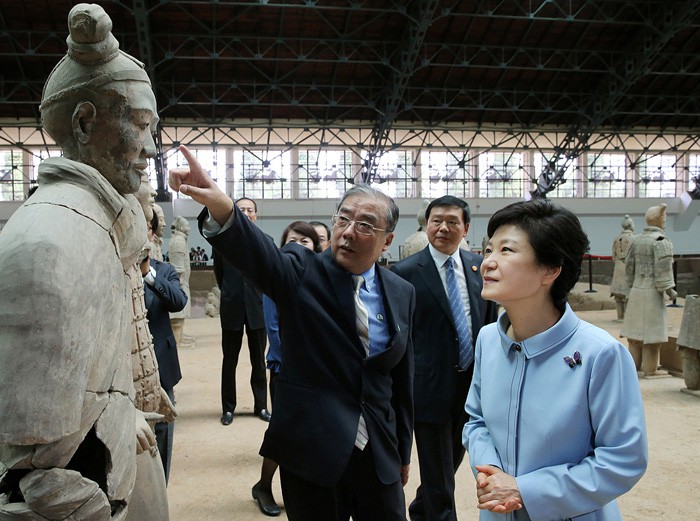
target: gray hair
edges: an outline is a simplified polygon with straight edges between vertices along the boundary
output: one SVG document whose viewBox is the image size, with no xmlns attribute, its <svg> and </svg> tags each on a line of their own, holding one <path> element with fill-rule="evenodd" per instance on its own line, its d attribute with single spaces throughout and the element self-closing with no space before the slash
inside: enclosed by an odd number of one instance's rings
<svg viewBox="0 0 700 521">
<path fill-rule="evenodd" d="M 380 191 L 365 184 L 359 184 L 345 192 L 337 207 L 340 208 L 345 200 L 352 196 L 360 195 L 369 197 L 379 201 L 386 206 L 386 212 L 385 216 L 387 232 L 393 232 L 398 221 L 399 215 L 399 210 L 394 200 L 389 196 Z"/>
</svg>

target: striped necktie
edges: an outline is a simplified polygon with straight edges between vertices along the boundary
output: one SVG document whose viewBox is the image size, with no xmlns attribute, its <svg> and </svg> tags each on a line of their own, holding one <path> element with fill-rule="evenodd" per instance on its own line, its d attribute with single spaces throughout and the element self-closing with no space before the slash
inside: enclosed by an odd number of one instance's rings
<svg viewBox="0 0 700 521">
<path fill-rule="evenodd" d="M 369 355 L 369 329 L 368 312 L 361 300 L 359 294 L 360 289 L 364 281 L 364 277 L 358 275 L 353 277 L 354 287 L 354 297 L 356 312 L 356 323 L 357 331 L 363 345 L 365 352 L 365 356 Z M 355 443 L 356 447 L 363 451 L 368 442 L 368 433 L 364 417 L 361 412 L 359 420 Z"/>
<path fill-rule="evenodd" d="M 365 350 L 365 354 L 369 356 L 369 329 L 368 312 L 361 300 L 359 294 L 360 289 L 364 281 L 364 277 L 358 275 L 354 277 L 354 297 L 356 312 L 356 323 L 357 331 Z"/>
<path fill-rule="evenodd" d="M 457 282 L 454 267 L 454 259 L 451 257 L 445 262 L 448 297 L 454 320 L 459 342 L 458 365 L 460 370 L 466 370 L 473 359 L 473 351 L 471 337 L 471 333 L 459 288 Z"/>
</svg>

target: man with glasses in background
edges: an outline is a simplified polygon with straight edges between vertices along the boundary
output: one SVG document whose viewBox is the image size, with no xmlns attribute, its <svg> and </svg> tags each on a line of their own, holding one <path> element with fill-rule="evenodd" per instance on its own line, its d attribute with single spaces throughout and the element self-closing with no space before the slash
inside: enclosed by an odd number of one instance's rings
<svg viewBox="0 0 700 521">
<path fill-rule="evenodd" d="M 254 415 L 264 421 L 269 421 L 271 416 L 267 408 L 267 383 L 265 357 L 265 350 L 267 343 L 262 294 L 255 284 L 251 283 L 238 269 L 229 263 L 214 249 L 212 254 L 215 278 L 221 291 L 220 308 L 220 320 L 222 331 L 222 353 L 221 392 L 222 414 L 220 420 L 224 427 L 232 423 L 237 401 L 236 371 L 243 340 L 244 328 L 246 334 L 251 366 L 250 382 L 254 400 Z M 257 205 L 255 201 L 245 196 L 234 202 L 240 211 L 253 223 L 257 222 Z"/>
<path fill-rule="evenodd" d="M 414 384 L 415 435 L 421 482 L 414 500 L 408 508 L 411 521 L 457 521 L 454 498 L 455 474 L 463 459 L 465 452 L 462 442 L 462 431 L 468 417 L 465 411 L 465 402 L 472 378 L 473 366 L 473 347 L 481 327 L 496 320 L 498 306 L 481 298 L 482 282 L 479 270 L 483 257 L 459 248 L 470 227 L 470 210 L 466 201 L 448 195 L 432 200 L 425 210 L 426 231 L 429 243 L 425 248 L 395 264 L 391 269 L 414 286 L 417 298 L 414 334 L 415 371 Z"/>
<path fill-rule="evenodd" d="M 260 454 L 279 463 L 286 514 L 291 521 L 318 519 L 341 521 L 406 520 L 403 486 L 407 482 L 413 431 L 412 375 L 413 371 L 412 320 L 415 301 L 413 287 L 396 275 L 377 266 L 377 260 L 392 242 L 399 210 L 391 198 L 367 186 L 356 186 L 345 194 L 333 219 L 332 247 L 320 255 L 293 243 L 279 250 L 234 206 L 230 198 L 221 192 L 186 147 L 180 147 L 191 168 L 170 170 L 170 186 L 207 207 L 200 216 L 200 230 L 212 245 L 276 302 L 281 324 L 283 364 L 276 393 L 275 409 Z"/>
</svg>

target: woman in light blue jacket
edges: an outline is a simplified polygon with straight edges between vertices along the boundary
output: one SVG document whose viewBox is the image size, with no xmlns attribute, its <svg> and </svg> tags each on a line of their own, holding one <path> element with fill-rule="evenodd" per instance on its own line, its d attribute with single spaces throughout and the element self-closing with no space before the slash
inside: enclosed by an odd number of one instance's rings
<svg viewBox="0 0 700 521">
<path fill-rule="evenodd" d="M 470 417 L 462 436 L 475 476 L 480 520 L 584 520 L 609 521 L 622 519 L 615 499 L 630 490 L 647 470 L 647 447 L 644 411 L 635 366 L 627 349 L 605 331 L 579 319 L 565 300 L 580 275 L 582 259 L 589 242 L 576 216 L 544 199 L 515 203 L 494 214 L 488 224 L 489 241 L 481 271 L 484 282 L 482 297 L 499 302 L 505 310 L 496 322 L 481 329 L 476 346 L 474 376 L 465 407 Z"/>
</svg>

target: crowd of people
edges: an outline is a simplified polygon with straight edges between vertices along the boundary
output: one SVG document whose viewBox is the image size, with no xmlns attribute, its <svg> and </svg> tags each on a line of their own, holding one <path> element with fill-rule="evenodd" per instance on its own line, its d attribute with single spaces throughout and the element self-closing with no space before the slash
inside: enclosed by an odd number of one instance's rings
<svg viewBox="0 0 700 521">
<path fill-rule="evenodd" d="M 544 199 L 511 204 L 491 216 L 483 257 L 459 248 L 469 229 L 470 211 L 467 202 L 449 195 L 432 200 L 425 212 L 428 246 L 384 270 L 377 262 L 392 243 L 399 210 L 392 199 L 369 186 L 359 185 L 344 194 L 331 221 L 333 227 L 316 232 L 310 223 L 290 223 L 278 248 L 236 203 L 221 192 L 186 147 L 182 148 L 190 168 L 170 170 L 171 186 L 206 206 L 199 217 L 200 232 L 216 251 L 262 292 L 267 330 L 272 412 L 260 451 L 263 458 L 261 477 L 251 490 L 263 514 L 274 516 L 281 512 L 270 485 L 278 467 L 287 519 L 371 520 L 457 520 L 453 479 L 466 453 L 475 479 L 475 496 L 483 520 L 576 519 L 617 520 L 621 518 L 615 499 L 633 487 L 645 471 L 648 460 L 644 411 L 634 362 L 626 348 L 606 332 L 577 318 L 566 299 L 579 277 L 588 240 L 577 217 L 569 211 Z M 420 485 L 406 512 L 403 488 L 408 479 L 414 439 L 420 468 Z M 324 252 L 319 244 L 324 231 L 331 246 Z"/>
<path fill-rule="evenodd" d="M 203 266 L 208 264 L 210 257 L 202 247 L 194 247 L 190 249 L 189 256 L 190 263 L 194 266 Z"/>
</svg>

